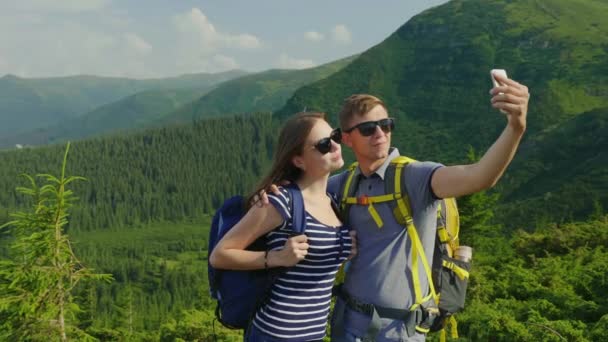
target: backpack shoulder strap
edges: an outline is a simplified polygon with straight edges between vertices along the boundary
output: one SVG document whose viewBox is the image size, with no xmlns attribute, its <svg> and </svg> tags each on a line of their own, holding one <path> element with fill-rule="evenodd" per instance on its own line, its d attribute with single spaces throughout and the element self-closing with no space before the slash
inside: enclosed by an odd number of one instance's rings
<svg viewBox="0 0 608 342">
<path fill-rule="evenodd" d="M 393 159 L 386 171 L 384 181 L 386 194 L 394 194 L 395 200 L 390 204 L 393 208 L 393 213 L 398 223 L 403 224 L 401 225 L 405 226 L 409 217 L 411 219 L 412 216 L 408 194 L 404 191 L 403 174 L 404 168 L 409 164 L 416 161 L 415 160 L 404 156 L 400 156 Z"/>
<path fill-rule="evenodd" d="M 412 269 L 419 270 L 419 263 L 421 263 L 429 282 L 429 286 L 430 294 L 424 298 L 420 282 L 420 277 L 418 271 L 413 272 L 412 278 L 415 295 L 415 299 L 414 304 L 411 309 L 414 309 L 428 300 L 433 299 L 436 304 L 439 300 L 432 279 L 432 272 L 416 229 L 414 223 L 409 200 L 407 193 L 403 193 L 403 171 L 406 166 L 416 160 L 406 157 L 400 156 L 391 161 L 390 165 L 385 174 L 385 189 L 386 193 L 394 193 L 395 200 L 396 204 L 393 213 L 397 221 L 404 226 L 412 242 L 411 258 L 412 262 Z"/>
<path fill-rule="evenodd" d="M 306 228 L 306 216 L 304 202 L 301 192 L 299 188 L 296 183 L 292 183 L 285 187 L 288 192 L 290 200 L 290 206 L 292 217 L 292 227 L 294 232 L 298 235 L 303 234 Z"/>
<path fill-rule="evenodd" d="M 358 166 L 358 162 L 354 162 L 349 166 L 348 171 L 348 175 L 345 182 L 343 184 L 343 188 L 341 189 L 341 193 L 342 205 L 346 205 L 345 199 L 350 196 L 353 196 L 356 191 L 357 181 L 356 179 L 353 183 L 355 173 Z"/>
<path fill-rule="evenodd" d="M 349 198 L 352 198 L 356 192 L 358 184 L 358 176 L 356 180 L 354 176 L 358 166 L 358 162 L 353 162 L 348 168 L 345 179 L 341 184 L 341 186 L 339 190 L 340 200 L 339 206 L 341 215 L 340 214 L 340 218 L 344 224 L 348 224 L 348 214 L 351 203 L 350 204 Z"/>
</svg>

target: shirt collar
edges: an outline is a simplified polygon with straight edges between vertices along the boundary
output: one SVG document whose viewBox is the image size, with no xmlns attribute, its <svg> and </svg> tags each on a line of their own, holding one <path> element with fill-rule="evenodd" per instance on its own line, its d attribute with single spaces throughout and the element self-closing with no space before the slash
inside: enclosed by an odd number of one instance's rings
<svg viewBox="0 0 608 342">
<path fill-rule="evenodd" d="M 383 180 L 384 180 L 385 173 L 391 161 L 396 158 L 400 156 L 399 152 L 397 148 L 391 147 L 389 150 L 389 154 L 387 158 L 386 158 L 384 162 L 372 175 L 375 173 L 376 174 Z M 356 170 L 354 177 L 363 176 L 359 165 Z"/>
</svg>

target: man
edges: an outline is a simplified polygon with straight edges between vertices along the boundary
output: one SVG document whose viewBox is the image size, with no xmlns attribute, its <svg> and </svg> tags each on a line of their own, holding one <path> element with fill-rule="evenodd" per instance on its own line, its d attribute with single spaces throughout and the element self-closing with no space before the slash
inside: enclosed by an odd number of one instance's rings
<svg viewBox="0 0 608 342">
<path fill-rule="evenodd" d="M 358 242 L 358 256 L 353 259 L 347 273 L 341 295 L 335 307 L 332 320 L 332 341 L 424 341 L 426 336 L 415 329 L 421 318 L 406 317 L 399 319 L 381 317 L 361 309 L 362 305 L 371 304 L 377 307 L 407 310 L 411 308 L 415 298 L 412 281 L 412 265 L 409 257 L 412 242 L 402 224 L 397 223 L 390 206 L 384 203 L 377 203 L 373 207 L 383 221 L 382 229 L 378 227 L 366 205 L 351 205 L 348 214 L 348 224 L 356 231 Z M 500 85 L 491 89 L 491 105 L 507 116 L 507 125 L 501 135 L 478 162 L 470 165 L 445 166 L 431 162 L 416 162 L 408 165 L 404 168 L 402 192 L 408 194 L 413 219 L 429 263 L 432 264 L 436 227 L 437 199 L 462 196 L 487 189 L 495 185 L 512 159 L 525 130 L 529 96 L 527 87 L 502 75 L 494 75 Z M 380 99 L 370 95 L 353 95 L 346 100 L 339 117 L 341 127 L 343 131 L 343 143 L 352 149 L 359 164 L 354 176 L 357 184 L 356 197 L 385 195 L 384 177 L 390 161 L 399 156 L 398 150 L 391 147 L 391 132 L 394 128 L 394 122 L 390 119 L 384 104 Z M 328 192 L 341 196 L 347 171 L 330 178 Z M 428 289 L 428 280 L 420 266 L 421 289 Z"/>
<path fill-rule="evenodd" d="M 425 334 L 415 330 L 423 316 L 411 310 L 412 314 L 402 318 L 401 312 L 410 312 L 415 298 L 410 255 L 412 242 L 404 226 L 397 221 L 389 203 L 374 204 L 374 210 L 383 222 L 381 229 L 366 205 L 351 205 L 346 218 L 350 226 L 356 233 L 358 245 L 358 255 L 352 259 L 332 315 L 332 341 L 425 341 Z M 507 115 L 507 124 L 501 135 L 478 162 L 470 165 L 445 166 L 431 162 L 417 162 L 406 165 L 403 172 L 402 192 L 407 194 L 411 208 L 413 220 L 428 261 L 432 265 L 436 230 L 437 206 L 440 198 L 457 197 L 477 192 L 494 186 L 510 163 L 525 131 L 529 97 L 528 87 L 499 74 L 494 74 L 498 84 L 490 92 L 492 106 Z M 384 175 L 391 161 L 399 156 L 399 151 L 391 146 L 391 133 L 395 126 L 381 100 L 371 95 L 353 95 L 347 99 L 339 115 L 340 125 L 343 131 L 342 142 L 353 150 L 359 165 L 355 173 L 356 197 L 371 197 L 385 194 Z M 342 196 L 348 171 L 329 178 L 328 192 Z M 371 306 L 399 312 L 399 318 L 382 317 L 376 312 L 371 313 L 361 308 Z M 420 289 L 429 289 L 428 280 L 423 269 L 419 266 Z M 263 195 L 263 204 L 269 201 Z"/>
</svg>

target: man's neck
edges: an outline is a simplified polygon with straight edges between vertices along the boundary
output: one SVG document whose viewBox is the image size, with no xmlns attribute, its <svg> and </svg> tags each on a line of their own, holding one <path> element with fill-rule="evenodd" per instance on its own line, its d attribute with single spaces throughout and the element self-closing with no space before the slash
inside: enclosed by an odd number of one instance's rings
<svg viewBox="0 0 608 342">
<path fill-rule="evenodd" d="M 384 163 L 388 157 L 388 154 L 387 156 L 381 159 L 379 159 L 371 161 L 361 161 L 359 162 L 359 166 L 363 175 L 366 177 L 368 177 L 379 169 Z"/>
</svg>

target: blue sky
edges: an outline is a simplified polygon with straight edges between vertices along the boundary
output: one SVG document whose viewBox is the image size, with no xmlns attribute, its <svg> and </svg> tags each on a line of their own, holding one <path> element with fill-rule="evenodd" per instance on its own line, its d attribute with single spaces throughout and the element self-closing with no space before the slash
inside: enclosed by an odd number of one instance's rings
<svg viewBox="0 0 608 342">
<path fill-rule="evenodd" d="M 140 78 L 175 76 L 186 73 L 215 72 L 238 68 L 250 71 L 258 71 L 274 68 L 303 68 L 315 66 L 364 51 L 382 41 L 414 15 L 426 9 L 446 2 L 446 0 L 380 0 L 376 1 L 350 0 L 310 0 L 306 1 L 278 0 L 239 1 L 231 0 L 136 1 L 132 0 L 0 0 L 0 75 L 13 74 L 23 77 L 44 77 L 86 74 Z"/>
</svg>

